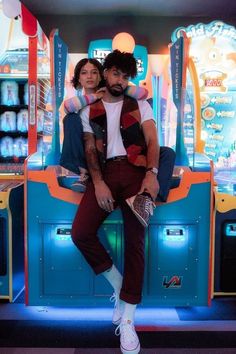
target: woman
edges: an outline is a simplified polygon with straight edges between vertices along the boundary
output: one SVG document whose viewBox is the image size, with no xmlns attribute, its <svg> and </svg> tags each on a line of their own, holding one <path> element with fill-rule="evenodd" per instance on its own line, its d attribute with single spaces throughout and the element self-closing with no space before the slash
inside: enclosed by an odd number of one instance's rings
<svg viewBox="0 0 236 354">
<path fill-rule="evenodd" d="M 102 87 L 104 86 L 103 75 L 103 69 L 101 64 L 98 60 L 89 58 L 84 58 L 77 63 L 74 72 L 74 76 L 72 79 L 72 84 L 75 89 L 78 90 L 79 95 L 66 100 L 64 103 L 64 107 L 67 114 L 63 120 L 64 138 L 60 163 L 65 168 L 81 176 L 76 182 L 72 184 L 71 189 L 78 192 L 84 192 L 86 188 L 86 184 L 88 179 L 88 173 L 85 159 L 83 139 L 83 130 L 81 120 L 78 112 L 85 106 L 94 102 L 103 97 L 103 91 Z M 129 86 L 125 94 L 137 99 L 146 99 L 148 92 L 146 89 L 134 86 Z"/>
</svg>

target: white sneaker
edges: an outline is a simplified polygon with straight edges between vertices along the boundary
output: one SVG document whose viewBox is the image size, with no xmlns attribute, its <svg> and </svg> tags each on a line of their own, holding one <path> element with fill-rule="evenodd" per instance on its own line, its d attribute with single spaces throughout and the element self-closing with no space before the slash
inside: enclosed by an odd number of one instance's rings
<svg viewBox="0 0 236 354">
<path fill-rule="evenodd" d="M 89 177 L 87 174 L 83 174 L 85 175 L 80 175 L 78 179 L 79 180 L 76 180 L 73 184 L 72 182 L 71 189 L 72 190 L 76 192 L 84 193 L 86 189 Z"/>
<path fill-rule="evenodd" d="M 122 354 L 138 354 L 140 351 L 140 344 L 139 339 L 135 330 L 133 322 L 129 320 L 122 320 L 122 321 L 118 327 L 116 328 L 115 333 L 117 336 L 120 335 L 120 347 Z"/>
<path fill-rule="evenodd" d="M 110 297 L 110 301 L 113 302 L 115 302 L 114 307 L 112 318 L 112 323 L 116 325 L 119 325 L 121 321 L 122 314 L 120 305 L 120 301 L 116 293 L 112 293 L 114 294 Z"/>
</svg>

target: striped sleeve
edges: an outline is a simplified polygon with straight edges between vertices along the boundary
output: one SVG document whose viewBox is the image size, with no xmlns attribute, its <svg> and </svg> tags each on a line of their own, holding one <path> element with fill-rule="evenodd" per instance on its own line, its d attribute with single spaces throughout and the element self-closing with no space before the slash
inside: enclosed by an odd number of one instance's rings
<svg viewBox="0 0 236 354">
<path fill-rule="evenodd" d="M 95 102 L 97 100 L 97 96 L 94 94 L 91 94 L 87 95 L 75 96 L 64 101 L 64 107 L 65 113 L 76 113 L 86 106 L 91 104 Z"/>
<path fill-rule="evenodd" d="M 131 97 L 136 99 L 137 100 L 142 100 L 147 98 L 148 94 L 148 90 L 143 87 L 135 86 L 130 86 L 132 85 L 128 86 L 125 92 L 125 94 Z"/>
</svg>

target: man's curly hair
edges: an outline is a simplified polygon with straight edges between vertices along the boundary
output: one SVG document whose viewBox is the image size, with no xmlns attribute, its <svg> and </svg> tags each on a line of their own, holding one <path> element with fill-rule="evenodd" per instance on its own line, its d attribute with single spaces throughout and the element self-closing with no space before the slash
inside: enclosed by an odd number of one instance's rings
<svg viewBox="0 0 236 354">
<path fill-rule="evenodd" d="M 103 65 L 104 70 L 106 69 L 110 69 L 113 67 L 115 67 L 120 70 L 124 73 L 128 75 L 129 77 L 134 78 L 137 74 L 137 62 L 133 55 L 133 54 L 126 52 L 122 52 L 118 50 L 114 50 L 114 51 L 108 54 L 105 58 Z"/>
</svg>

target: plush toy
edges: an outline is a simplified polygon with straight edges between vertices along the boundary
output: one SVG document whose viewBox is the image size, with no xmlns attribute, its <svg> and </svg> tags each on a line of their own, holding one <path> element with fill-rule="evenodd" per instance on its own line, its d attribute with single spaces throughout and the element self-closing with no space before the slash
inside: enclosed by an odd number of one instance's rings
<svg viewBox="0 0 236 354">
<path fill-rule="evenodd" d="M 6 111 L 1 115 L 0 124 L 1 130 L 6 132 L 11 131 L 15 131 L 16 129 L 16 113 L 12 111 Z"/>
<path fill-rule="evenodd" d="M 28 110 L 26 109 L 22 109 L 22 111 L 21 109 L 17 115 L 17 130 L 21 132 L 27 132 L 28 130 Z"/>
<path fill-rule="evenodd" d="M 11 137 L 7 136 L 1 139 L 0 150 L 2 158 L 3 157 L 12 157 L 13 155 L 13 139 Z"/>
<path fill-rule="evenodd" d="M 19 157 L 26 157 L 28 152 L 27 141 L 27 140 L 21 137 L 14 139 L 14 156 Z"/>
<path fill-rule="evenodd" d="M 4 105 L 10 106 L 19 104 L 18 89 L 18 84 L 16 81 L 10 80 L 4 80 L 1 84 L 1 104 Z"/>
</svg>

